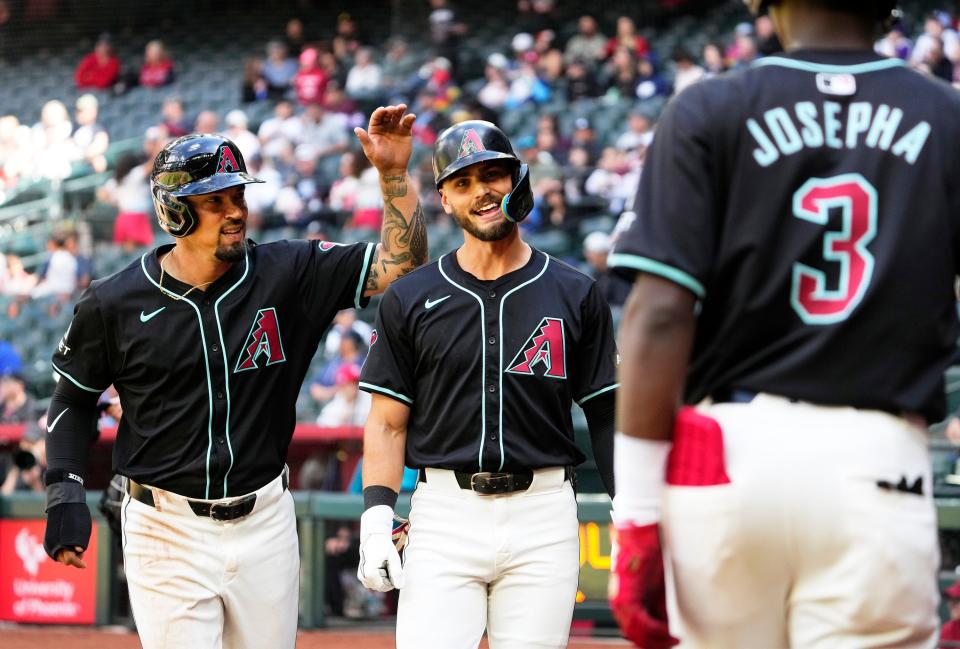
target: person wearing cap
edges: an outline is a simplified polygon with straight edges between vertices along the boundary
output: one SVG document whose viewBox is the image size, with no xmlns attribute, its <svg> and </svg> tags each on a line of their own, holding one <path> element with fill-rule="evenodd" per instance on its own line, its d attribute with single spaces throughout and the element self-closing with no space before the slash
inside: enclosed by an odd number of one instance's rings
<svg viewBox="0 0 960 649">
<path fill-rule="evenodd" d="M 940 633 L 940 641 L 947 644 L 941 644 L 939 649 L 944 649 L 960 647 L 960 581 L 957 581 L 943 591 L 943 596 L 946 601 L 949 617 L 948 621 L 942 626 Z"/>
<path fill-rule="evenodd" d="M 321 103 L 326 85 L 329 80 L 328 74 L 319 66 L 319 52 L 313 47 L 302 50 L 299 56 L 299 69 L 293 79 L 293 83 L 299 103 L 303 106 Z"/>
<path fill-rule="evenodd" d="M 330 427 L 351 426 L 362 426 L 366 420 L 370 408 L 371 398 L 368 392 L 359 391 L 360 365 L 349 363 L 340 366 L 336 372 L 335 379 L 335 395 L 322 409 L 317 420 L 317 425 Z"/>
<path fill-rule="evenodd" d="M 75 116 L 77 125 L 71 137 L 76 150 L 77 159 L 87 162 L 98 174 L 106 170 L 107 166 L 105 155 L 110 142 L 106 129 L 97 121 L 98 111 L 98 100 L 93 94 L 84 94 L 77 98 Z"/>
<path fill-rule="evenodd" d="M 226 114 L 224 121 L 226 125 L 226 129 L 223 134 L 237 145 L 244 157 L 244 159 L 248 161 L 260 154 L 261 145 L 257 136 L 248 129 L 248 119 L 246 114 L 243 110 L 237 109 L 233 109 Z"/>
</svg>

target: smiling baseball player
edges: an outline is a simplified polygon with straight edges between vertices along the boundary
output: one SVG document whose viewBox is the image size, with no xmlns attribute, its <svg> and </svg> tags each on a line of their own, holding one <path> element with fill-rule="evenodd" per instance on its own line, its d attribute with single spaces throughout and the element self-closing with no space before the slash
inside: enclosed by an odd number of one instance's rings
<svg viewBox="0 0 960 649">
<path fill-rule="evenodd" d="M 295 424 L 294 403 L 317 345 L 338 310 L 357 306 L 426 259 L 425 225 L 416 195 L 407 191 L 406 167 L 412 148 L 412 117 L 402 105 L 375 110 L 368 131 L 356 130 L 366 153 L 379 171 L 386 208 L 381 242 L 344 245 L 297 240 L 258 245 L 245 239 L 247 215 L 243 185 L 259 181 L 249 175 L 235 143 L 215 135 L 189 135 L 173 141 L 158 155 L 150 181 L 160 224 L 175 238 L 113 276 L 93 283 L 81 298 L 52 362 L 60 378 L 49 409 L 46 551 L 58 561 L 81 568 L 92 525 L 83 487 L 87 464 L 87 440 L 98 395 L 111 383 L 116 386 L 123 409 L 114 450 L 114 470 L 128 478 L 122 512 L 124 559 L 133 613 L 144 649 L 294 647 L 298 614 L 299 559 L 295 515 L 284 462 Z"/>
<path fill-rule="evenodd" d="M 612 491 L 611 447 L 616 355 L 610 310 L 592 279 L 522 242 L 517 224 L 533 206 L 527 168 L 516 157 L 505 134 L 489 122 L 467 121 L 446 130 L 436 142 L 433 159 L 436 183 L 444 210 L 455 218 L 464 231 L 464 246 L 395 283 L 383 298 L 360 386 L 373 394 L 373 406 L 365 428 L 363 482 L 366 509 L 361 520 L 360 580 L 377 591 L 400 587 L 397 627 L 398 649 L 475 649 L 486 627 L 492 649 L 566 647 L 577 588 L 579 544 L 572 469 L 585 459 L 574 443 L 570 406 L 576 401 L 586 413 L 598 466 L 607 488 Z M 389 535 L 404 465 L 419 469 L 421 478 L 413 496 L 406 561 L 403 568 Z"/>
</svg>

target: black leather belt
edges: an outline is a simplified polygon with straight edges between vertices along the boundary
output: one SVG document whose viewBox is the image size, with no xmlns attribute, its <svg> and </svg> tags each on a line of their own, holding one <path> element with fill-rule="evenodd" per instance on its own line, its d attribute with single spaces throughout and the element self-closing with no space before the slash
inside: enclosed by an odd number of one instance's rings
<svg viewBox="0 0 960 649">
<path fill-rule="evenodd" d="M 735 403 L 746 404 L 751 403 L 757 394 L 756 392 L 734 388 L 727 388 L 715 391 L 711 396 L 714 403 Z"/>
<path fill-rule="evenodd" d="M 471 490 L 482 495 L 491 495 L 511 493 L 528 489 L 533 481 L 533 470 L 528 470 L 509 473 L 503 472 L 481 472 L 475 473 L 460 471 L 453 471 L 458 484 L 462 489 Z M 564 467 L 564 481 L 571 481 L 575 470 L 571 467 Z M 426 470 L 420 470 L 420 481 L 427 482 Z"/>
<path fill-rule="evenodd" d="M 208 517 L 218 521 L 230 521 L 245 517 L 253 511 L 257 498 L 256 493 L 252 493 L 237 499 L 222 503 L 214 503 L 187 499 L 186 501 L 194 513 L 198 516 Z M 152 490 L 128 478 L 127 483 L 127 492 L 131 498 L 149 506 L 155 507 L 155 502 Z M 288 487 L 288 473 L 286 469 L 282 475 L 282 487 L 285 492 Z"/>
</svg>

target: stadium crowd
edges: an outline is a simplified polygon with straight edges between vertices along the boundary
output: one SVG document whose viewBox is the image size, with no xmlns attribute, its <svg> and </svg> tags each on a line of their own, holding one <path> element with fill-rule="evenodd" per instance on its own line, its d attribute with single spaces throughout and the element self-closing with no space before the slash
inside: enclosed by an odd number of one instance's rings
<svg viewBox="0 0 960 649">
<path fill-rule="evenodd" d="M 554 0 L 518 0 L 509 48 L 488 54 L 480 67 L 467 65 L 460 45 L 474 25 L 446 0 L 432 0 L 422 40 L 393 37 L 383 43 L 367 40 L 362 18 L 340 13 L 323 32 L 310 32 L 296 16 L 258 52 L 252 51 L 235 78 L 244 103 L 222 113 L 168 94 L 139 148 L 110 159 L 111 125 L 97 118 L 102 104 L 139 86 L 163 89 L 184 71 L 176 49 L 168 50 L 158 34 L 146 34 L 142 61 L 122 61 L 114 52 L 115 37 L 105 33 L 76 65 L 74 79 L 80 95 L 70 106 L 56 97 L 45 103 L 34 125 L 15 114 L 0 115 L 0 205 L 19 188 L 41 178 L 56 182 L 92 172 L 111 176 L 96 189 L 94 209 L 111 214 L 110 234 L 99 241 L 78 223 L 53 229 L 43 262 L 30 268 L 0 240 L 0 290 L 5 318 L 15 322 L 27 303 L 42 301 L 44 311 L 67 323 L 70 303 L 94 277 L 93 244 L 106 243 L 133 257 L 166 235 L 157 228 L 150 199 L 149 176 L 153 159 L 168 140 L 190 132 L 221 133 L 237 143 L 252 174 L 267 182 L 246 187 L 250 237 L 292 236 L 362 240 L 380 229 L 382 206 L 378 178 L 351 134 L 377 105 L 404 103 L 416 114 L 414 176 L 430 221 L 431 249 L 435 256 L 457 245 L 456 228 L 439 207 L 428 153 L 439 132 L 464 119 L 486 119 L 501 124 L 530 168 L 536 204 L 523 226 L 531 241 L 596 275 L 617 319 L 630 287 L 606 272 L 606 254 L 617 234 L 617 222 L 629 210 L 663 103 L 689 86 L 781 50 L 768 17 L 742 22 L 723 38 L 692 49 L 680 44 L 668 51 L 658 50 L 647 37 L 650 29 L 628 14 L 605 23 L 586 13 L 573 21 L 562 20 Z M 329 427 L 361 425 L 369 405 L 369 395 L 356 389 L 371 327 L 349 310 L 338 315 L 305 391 L 310 402 L 302 419 Z M 27 424 L 19 445 L 0 455 L 0 494 L 20 489 L 42 491 L 43 407 L 50 394 L 32 388 L 25 379 L 23 340 L 0 338 L 0 424 Z M 960 42 L 955 15 L 942 10 L 923 16 L 906 16 L 876 42 L 877 53 L 903 59 L 918 70 L 952 83 L 960 82 Z M 324 479 L 334 469 L 315 469 L 327 459 L 314 458 L 300 484 L 333 488 L 347 479 Z M 103 396 L 103 418 L 108 423 L 118 415 L 115 394 Z M 256 123 L 249 115 L 263 105 L 270 115 Z"/>
</svg>

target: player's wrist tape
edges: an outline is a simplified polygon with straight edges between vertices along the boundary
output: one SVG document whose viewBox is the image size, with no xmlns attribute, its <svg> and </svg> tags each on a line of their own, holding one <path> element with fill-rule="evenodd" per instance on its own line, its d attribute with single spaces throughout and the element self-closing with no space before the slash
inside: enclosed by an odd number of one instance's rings
<svg viewBox="0 0 960 649">
<path fill-rule="evenodd" d="M 398 493 L 388 487 L 380 485 L 372 485 L 363 489 L 364 505 L 365 510 L 381 505 L 384 505 L 393 510 L 398 499 Z"/>
<path fill-rule="evenodd" d="M 613 508 L 612 517 L 615 525 L 630 523 L 641 526 L 660 522 L 667 459 L 672 445 L 671 441 L 642 439 L 619 432 L 615 436 L 614 469 L 616 484 L 616 495 L 613 500 Z"/>
<path fill-rule="evenodd" d="M 85 489 L 82 483 L 69 479 L 54 481 L 47 480 L 46 493 L 46 511 L 60 504 L 71 503 L 79 503 L 86 506 L 86 498 Z"/>
</svg>

